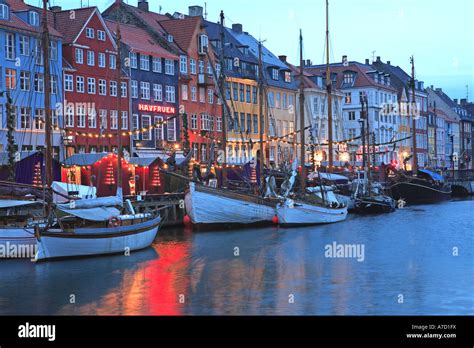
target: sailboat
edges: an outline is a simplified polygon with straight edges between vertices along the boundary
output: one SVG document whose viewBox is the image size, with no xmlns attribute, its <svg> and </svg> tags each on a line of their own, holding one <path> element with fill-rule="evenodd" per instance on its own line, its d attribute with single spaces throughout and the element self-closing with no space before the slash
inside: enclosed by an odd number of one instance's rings
<svg viewBox="0 0 474 348">
<path fill-rule="evenodd" d="M 50 199 L 47 203 L 48 222 L 45 227 L 35 225 L 35 232 L 38 249 L 34 261 L 59 258 L 100 255 L 118 253 L 128 253 L 135 250 L 143 249 L 151 245 L 157 234 L 162 220 L 157 211 L 154 215 L 148 213 L 144 214 L 135 214 L 133 207 L 128 203 L 128 214 L 120 214 L 123 206 L 122 185 L 122 144 L 120 130 L 122 128 L 120 116 L 118 122 L 118 169 L 117 192 L 116 196 L 91 199 L 72 200 L 68 203 L 56 204 L 57 211 L 54 210 Z M 51 121 L 50 100 L 50 90 L 47 86 L 45 90 L 46 144 L 46 184 L 50 189 L 52 182 L 51 151 Z M 47 23 L 47 0 L 43 0 L 43 51 L 45 62 L 49 61 L 49 39 Z M 121 60 L 121 53 L 120 18 L 117 23 L 117 31 L 118 57 L 117 61 L 118 85 L 121 86 L 122 77 Z M 50 71 L 48 62 L 45 67 L 45 85 L 49 86 Z M 121 99 L 118 95 L 117 110 L 121 110 Z"/>
<path fill-rule="evenodd" d="M 225 226 L 232 225 L 271 224 L 275 214 L 276 202 L 270 199 L 266 199 L 250 192 L 237 192 L 227 188 L 227 117 L 230 113 L 223 91 L 225 86 L 225 76 L 224 69 L 220 69 L 220 76 L 215 75 L 216 71 L 211 63 L 215 82 L 217 86 L 217 92 L 222 102 L 222 147 L 223 151 L 222 178 L 221 188 L 208 186 L 201 183 L 193 182 L 189 182 L 189 187 L 185 194 L 185 203 L 186 211 L 192 223 L 198 226 L 205 226 L 220 225 Z M 224 14 L 221 10 L 220 19 L 220 32 L 221 50 L 220 54 L 221 66 L 224 67 L 224 49 L 225 45 L 224 26 Z M 263 161 L 260 161 L 260 171 L 263 172 Z M 263 155 L 263 151 L 261 151 L 260 158 L 261 159 Z M 259 75 L 263 73 L 259 68 Z M 262 140 L 262 128 L 260 131 Z M 261 141 L 261 148 L 263 145 L 263 141 Z M 261 96 L 262 90 L 259 91 Z"/>
<path fill-rule="evenodd" d="M 414 204 L 433 203 L 451 199 L 452 190 L 450 185 L 444 180 L 443 176 L 428 170 L 418 169 L 417 156 L 416 121 L 415 112 L 416 108 L 415 97 L 415 79 L 414 56 L 410 58 L 412 69 L 411 75 L 412 107 L 410 109 L 412 112 L 412 142 L 412 175 L 399 171 L 394 171 L 396 176 L 389 187 L 392 197 L 397 200 L 401 200 L 408 204 Z"/>
<path fill-rule="evenodd" d="M 299 93 L 300 103 L 300 139 L 301 145 L 300 161 L 301 163 L 301 191 L 299 196 L 294 199 L 288 198 L 289 189 L 284 193 L 285 201 L 277 206 L 278 221 L 281 225 L 296 226 L 300 226 L 321 224 L 338 222 L 346 219 L 347 215 L 347 206 L 338 202 L 336 198 L 327 187 L 321 185 L 316 188 L 307 189 L 306 186 L 305 149 L 305 134 L 304 105 L 305 100 L 304 93 L 304 79 L 302 46 L 303 40 L 301 30 L 300 33 L 300 89 Z M 290 178 L 285 186 L 292 188 L 294 184 L 297 173 L 296 169 L 298 161 L 295 159 L 292 164 L 292 172 Z M 329 132 L 329 137 L 330 151 L 332 151 L 332 132 Z M 328 103 L 331 104 L 330 91 L 328 94 Z M 333 125 L 329 123 L 329 130 Z M 331 163 L 333 158 L 330 155 Z M 307 194 L 309 190 L 311 195 Z M 331 107 L 328 111 L 331 112 Z M 329 121 L 332 118 L 328 117 Z"/>
</svg>

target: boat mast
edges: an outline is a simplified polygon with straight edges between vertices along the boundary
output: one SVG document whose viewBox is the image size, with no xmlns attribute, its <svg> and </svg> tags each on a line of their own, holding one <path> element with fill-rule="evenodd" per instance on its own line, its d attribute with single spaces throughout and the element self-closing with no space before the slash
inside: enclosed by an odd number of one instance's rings
<svg viewBox="0 0 474 348">
<path fill-rule="evenodd" d="M 305 182 L 306 178 L 305 163 L 305 131 L 304 118 L 304 105 L 305 101 L 304 92 L 304 79 L 303 56 L 303 42 L 302 31 L 300 28 L 300 81 L 299 96 L 300 130 L 300 143 L 301 149 L 300 147 L 301 170 L 301 192 L 304 196 L 305 190 Z"/>
<path fill-rule="evenodd" d="M 43 0 L 43 12 L 42 19 L 43 23 L 42 38 L 42 53 L 43 53 L 45 94 L 44 106 L 45 114 L 45 140 L 46 150 L 44 154 L 45 160 L 46 182 L 46 188 L 51 188 L 53 180 L 52 161 L 52 156 L 53 152 L 52 143 L 52 126 L 50 101 L 51 93 L 50 63 L 49 54 L 49 32 L 47 16 L 47 10 L 48 0 Z M 48 199 L 46 213 L 51 212 L 51 201 Z"/>
<path fill-rule="evenodd" d="M 221 66 L 219 80 L 220 78 L 220 86 L 222 98 L 221 108 L 222 116 L 222 145 L 223 153 L 222 176 L 222 187 L 225 187 L 227 182 L 227 172 L 226 168 L 227 162 L 227 121 L 225 103 L 227 102 L 226 99 L 225 78 L 224 72 L 225 64 L 225 54 L 224 49 L 225 45 L 224 24 L 224 13 L 221 9 L 220 16 L 220 41 L 221 47 L 220 58 L 220 62 Z"/>
<path fill-rule="evenodd" d="M 418 168 L 417 157 L 417 152 L 416 129 L 416 117 L 415 113 L 416 109 L 415 84 L 415 76 L 414 59 L 413 55 L 410 60 L 412 67 L 411 79 L 412 99 L 412 103 L 410 109 L 412 116 L 412 172 L 415 176 Z"/>
<path fill-rule="evenodd" d="M 365 108 L 364 117 L 365 115 L 366 128 L 364 136 L 366 136 L 367 150 L 367 171 L 366 169 L 368 188 L 368 193 L 370 197 L 371 195 L 371 165 L 370 144 L 370 124 L 369 115 L 368 98 L 366 94 L 364 94 L 362 98 L 363 102 L 362 103 L 362 108 L 363 110 L 365 104 Z"/>
<path fill-rule="evenodd" d="M 118 137 L 117 141 L 118 145 L 117 156 L 118 162 L 117 171 L 118 175 L 117 180 L 117 191 L 122 190 L 122 156 L 123 158 L 122 149 L 122 112 L 121 108 L 122 104 L 122 91 L 121 60 L 121 35 L 120 20 L 121 22 L 120 13 L 120 6 L 119 8 L 117 18 L 117 30 L 116 34 L 117 50 L 117 62 L 116 66 L 117 70 L 117 77 L 118 83 L 117 90 L 117 94 L 118 102 L 117 100 L 118 116 L 117 114 L 118 122 Z"/>
<path fill-rule="evenodd" d="M 265 157 L 264 150 L 265 150 L 263 138 L 265 124 L 264 117 L 263 105 L 264 101 L 264 88 L 263 79 L 262 48 L 262 43 L 259 39 L 258 47 L 259 51 L 259 55 L 258 62 L 259 63 L 258 70 L 259 72 L 258 77 L 259 99 L 259 108 L 260 130 L 259 134 L 260 136 L 260 154 L 259 158 L 260 162 L 260 179 L 262 183 L 264 172 L 264 165 Z"/>
<path fill-rule="evenodd" d="M 332 117 L 332 97 L 331 93 L 332 89 L 332 84 L 330 72 L 329 61 L 329 29 L 328 0 L 326 0 L 326 86 L 328 97 L 328 150 L 329 154 L 328 161 L 329 159 L 328 166 L 328 172 L 332 172 L 333 166 L 333 131 L 332 126 L 333 122 Z"/>
</svg>

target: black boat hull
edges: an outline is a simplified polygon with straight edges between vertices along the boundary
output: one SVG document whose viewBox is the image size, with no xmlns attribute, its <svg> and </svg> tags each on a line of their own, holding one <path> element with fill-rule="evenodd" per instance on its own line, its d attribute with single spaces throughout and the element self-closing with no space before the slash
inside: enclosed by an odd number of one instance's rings
<svg viewBox="0 0 474 348">
<path fill-rule="evenodd" d="M 390 192 L 393 199 L 397 200 L 401 199 L 407 203 L 405 204 L 426 204 L 439 202 L 449 200 L 451 197 L 451 189 L 449 186 L 435 187 L 427 185 L 423 183 L 401 182 L 397 182 L 390 187 Z"/>
<path fill-rule="evenodd" d="M 378 200 L 374 200 L 370 198 L 363 198 L 359 199 L 355 202 L 354 213 L 364 215 L 381 214 L 394 212 L 396 207 L 394 201 L 388 202 L 382 202 Z"/>
</svg>

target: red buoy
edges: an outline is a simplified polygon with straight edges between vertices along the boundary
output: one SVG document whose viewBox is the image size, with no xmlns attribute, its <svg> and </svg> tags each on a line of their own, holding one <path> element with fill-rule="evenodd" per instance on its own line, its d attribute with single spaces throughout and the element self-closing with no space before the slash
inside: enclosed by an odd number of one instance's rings
<svg viewBox="0 0 474 348">
<path fill-rule="evenodd" d="M 272 223 L 274 224 L 278 224 L 279 222 L 278 216 L 276 215 L 275 214 L 272 218 Z"/>
<path fill-rule="evenodd" d="M 185 215 L 183 218 L 183 224 L 186 226 L 190 226 L 192 225 L 192 221 L 190 217 L 188 216 L 190 215 Z"/>
</svg>

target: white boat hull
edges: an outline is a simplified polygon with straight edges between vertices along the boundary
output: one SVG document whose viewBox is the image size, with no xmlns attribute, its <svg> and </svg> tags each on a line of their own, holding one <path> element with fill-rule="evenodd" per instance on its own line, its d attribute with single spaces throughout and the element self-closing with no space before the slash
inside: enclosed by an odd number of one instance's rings
<svg viewBox="0 0 474 348">
<path fill-rule="evenodd" d="M 220 195 L 218 195 L 218 191 L 214 193 L 196 191 L 194 183 L 190 183 L 190 188 L 185 197 L 185 205 L 187 213 L 194 224 L 203 225 L 248 224 L 271 223 L 272 219 L 276 213 L 275 207 L 267 205 L 235 199 Z"/>
<path fill-rule="evenodd" d="M 297 202 L 286 201 L 277 208 L 278 217 L 280 225 L 291 225 L 296 226 L 324 224 L 339 222 L 345 220 L 347 216 L 347 207 L 341 208 L 328 208 L 316 205 L 313 205 Z"/>
<path fill-rule="evenodd" d="M 153 220 L 128 226 L 106 228 L 86 229 L 79 229 L 74 232 L 69 234 L 52 232 L 41 235 L 38 241 L 38 249 L 35 260 L 38 261 L 47 259 L 101 255 L 119 253 L 126 253 L 131 251 L 143 249 L 151 245 L 157 234 L 161 220 L 159 217 Z M 97 229 L 97 233 L 93 232 Z"/>
<path fill-rule="evenodd" d="M 36 239 L 33 228 L 9 227 L 0 227 L 0 258 L 32 258 L 35 254 L 30 251 L 34 251 L 36 246 Z"/>
</svg>

